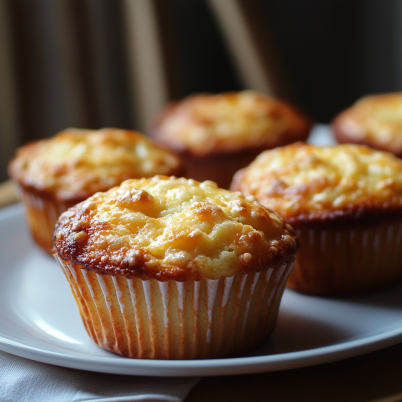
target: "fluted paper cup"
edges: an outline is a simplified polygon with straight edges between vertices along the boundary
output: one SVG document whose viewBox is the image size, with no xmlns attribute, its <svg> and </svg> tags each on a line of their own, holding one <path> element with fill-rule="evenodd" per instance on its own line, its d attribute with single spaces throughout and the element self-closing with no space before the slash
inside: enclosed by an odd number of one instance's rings
<svg viewBox="0 0 402 402">
<path fill-rule="evenodd" d="M 186 282 L 131 279 L 121 276 L 99 274 L 64 260 L 56 256 L 69 282 L 85 327 L 90 337 L 102 348 L 128 357 L 148 359 L 195 359 L 221 357 L 236 355 L 257 346 L 267 339 L 275 327 L 278 310 L 288 275 L 294 263 L 294 258 L 288 263 L 278 267 L 268 267 L 259 272 L 240 274 L 215 280 L 190 281 Z"/>
<path fill-rule="evenodd" d="M 361 292 L 377 289 L 393 283 L 402 278 L 402 221 L 368 227 L 349 229 L 296 229 L 297 236 L 300 238 L 302 246 L 296 256 L 296 263 L 288 279 L 288 286 L 293 289 L 304 292 L 318 294 L 343 294 Z"/>
<path fill-rule="evenodd" d="M 59 216 L 70 207 L 73 206 L 48 199 L 43 198 L 22 189 L 18 185 L 17 189 L 24 206 L 29 228 L 36 243 L 47 253 L 51 255 L 53 244 L 53 233 L 56 222 Z"/>
</svg>

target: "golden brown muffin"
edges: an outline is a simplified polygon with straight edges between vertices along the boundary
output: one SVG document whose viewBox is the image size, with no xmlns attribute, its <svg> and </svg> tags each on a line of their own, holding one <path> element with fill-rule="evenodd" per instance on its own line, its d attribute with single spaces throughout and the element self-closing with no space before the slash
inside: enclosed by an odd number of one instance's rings
<svg viewBox="0 0 402 402">
<path fill-rule="evenodd" d="M 159 176 L 151 179 L 129 180 L 105 193 L 98 193 L 61 215 L 54 231 L 54 252 L 62 267 L 70 284 L 88 333 L 99 346 L 127 357 L 163 359 L 180 359 L 207 358 L 232 355 L 254 347 L 264 341 L 273 330 L 281 298 L 289 272 L 293 265 L 298 242 L 291 227 L 251 198 L 217 188 L 215 183 Z"/>
<path fill-rule="evenodd" d="M 51 138 L 32 142 L 18 149 L 16 155 L 9 165 L 9 173 L 20 190 L 26 209 L 29 225 L 35 240 L 44 250 L 50 253 L 53 245 L 52 238 L 55 223 L 59 215 L 68 208 L 85 199 L 99 191 L 105 191 L 129 178 L 151 177 L 157 174 L 178 175 L 183 171 L 182 163 L 178 157 L 156 145 L 138 132 L 108 128 L 99 130 L 68 129 Z"/>
<path fill-rule="evenodd" d="M 248 165 L 258 154 L 264 150 L 307 139 L 311 126 L 309 120 L 290 106 L 278 100 L 253 91 L 245 91 L 219 94 L 218 95 L 202 94 L 191 96 L 179 102 L 167 106 L 157 117 L 151 127 L 151 136 L 158 142 L 178 153 L 182 156 L 185 162 L 187 176 L 201 181 L 206 180 L 214 180 L 221 188 L 228 188 L 235 172 L 241 168 Z"/>
<path fill-rule="evenodd" d="M 402 161 L 388 153 L 372 150 L 364 146 L 354 145 L 345 145 L 321 147 L 298 143 L 262 153 L 251 165 L 236 174 L 231 188 L 256 197 L 263 205 L 279 214 L 294 227 L 302 245 L 294 268 L 287 283 L 291 288 L 305 292 L 321 294 L 351 293 L 379 288 L 402 278 L 402 257 L 398 250 L 402 247 Z"/>
<path fill-rule="evenodd" d="M 341 113 L 335 118 L 332 124 L 333 129 L 336 139 L 341 143 L 351 143 L 367 145 L 375 149 L 391 152 L 401 158 L 402 156 L 402 92 L 388 94 L 367 96 L 362 98 L 352 106 Z"/>
</svg>

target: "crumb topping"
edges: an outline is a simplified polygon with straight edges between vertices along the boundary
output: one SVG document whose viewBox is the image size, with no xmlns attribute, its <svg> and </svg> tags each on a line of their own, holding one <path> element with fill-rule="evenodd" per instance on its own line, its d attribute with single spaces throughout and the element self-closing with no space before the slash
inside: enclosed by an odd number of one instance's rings
<svg viewBox="0 0 402 402">
<path fill-rule="evenodd" d="M 61 215 L 54 233 L 55 250 L 64 259 L 103 273 L 117 274 L 132 277 L 185 280 L 198 280 L 204 278 L 216 279 L 222 276 L 231 276 L 241 271 L 259 270 L 270 264 L 274 266 L 287 262 L 298 249 L 298 241 L 291 227 L 275 214 L 267 210 L 252 197 L 245 197 L 240 194 L 217 188 L 215 183 L 206 181 L 201 183 L 193 180 L 171 178 L 160 176 L 151 179 L 127 180 L 120 186 L 103 193 L 99 193 Z"/>
<path fill-rule="evenodd" d="M 45 192 L 59 200 L 66 201 L 76 198 L 80 200 L 84 199 L 98 191 L 104 191 L 130 178 L 152 177 L 157 174 L 176 174 L 180 172 L 181 163 L 178 157 L 156 145 L 140 133 L 126 130 L 112 129 L 92 130 L 68 129 L 51 138 L 30 143 L 20 148 L 10 165 L 10 174 L 24 187 L 28 186 L 39 191 Z"/>
<path fill-rule="evenodd" d="M 155 127 L 154 133 L 157 140 L 179 151 L 188 151 L 195 155 L 204 155 L 212 151 L 231 150 L 238 150 L 247 147 L 269 146 L 288 143 L 307 138 L 310 126 L 309 121 L 290 106 L 278 100 L 253 91 L 243 91 L 216 95 L 204 94 L 189 97 L 163 111 Z"/>
<path fill-rule="evenodd" d="M 286 219 L 314 219 L 318 217 L 333 216 L 339 211 L 356 211 L 364 208 L 375 209 L 398 207 L 402 207 L 402 161 L 389 153 L 373 150 L 367 147 L 358 145 L 344 145 L 319 147 L 301 143 L 291 145 L 264 152 L 248 167 L 237 173 L 232 184 L 232 189 L 253 195 L 266 207 L 275 211 Z"/>
</svg>

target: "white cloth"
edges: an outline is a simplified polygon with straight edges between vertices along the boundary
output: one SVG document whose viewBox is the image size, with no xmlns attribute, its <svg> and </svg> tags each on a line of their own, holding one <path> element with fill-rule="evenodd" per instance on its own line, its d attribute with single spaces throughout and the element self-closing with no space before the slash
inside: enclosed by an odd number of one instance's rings
<svg viewBox="0 0 402 402">
<path fill-rule="evenodd" d="M 87 401 L 98 402 L 161 401 L 182 402 L 190 390 L 201 379 L 192 377 L 153 377 L 129 376 L 99 373 L 70 369 L 37 362 L 19 357 L 0 351 L 0 402 L 82 402 Z"/>
</svg>

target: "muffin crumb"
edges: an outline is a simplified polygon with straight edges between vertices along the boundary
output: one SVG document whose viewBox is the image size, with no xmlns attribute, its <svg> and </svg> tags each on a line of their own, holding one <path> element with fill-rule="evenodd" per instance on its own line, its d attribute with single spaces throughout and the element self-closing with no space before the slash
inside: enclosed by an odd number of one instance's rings
<svg viewBox="0 0 402 402">
<path fill-rule="evenodd" d="M 252 255 L 249 253 L 244 253 L 241 258 L 242 258 L 245 263 L 249 263 L 252 259 Z"/>
<path fill-rule="evenodd" d="M 87 233 L 84 230 L 73 235 L 73 238 L 75 242 L 79 243 L 83 243 L 88 237 Z"/>
</svg>

